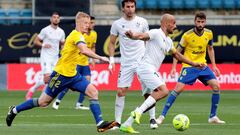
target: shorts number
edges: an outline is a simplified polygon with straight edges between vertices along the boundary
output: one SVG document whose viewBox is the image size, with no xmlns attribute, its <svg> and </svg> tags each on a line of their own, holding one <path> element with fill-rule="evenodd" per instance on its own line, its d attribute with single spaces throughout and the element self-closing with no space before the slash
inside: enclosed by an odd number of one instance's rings
<svg viewBox="0 0 240 135">
<path fill-rule="evenodd" d="M 182 72 L 182 76 L 184 76 L 188 73 L 187 72 L 185 68 Z"/>
<path fill-rule="evenodd" d="M 60 75 L 61 74 L 56 74 L 51 80 L 49 84 L 49 86 L 51 89 L 54 85 L 55 88 L 58 88 L 61 82 L 60 80 L 57 80 Z"/>
</svg>

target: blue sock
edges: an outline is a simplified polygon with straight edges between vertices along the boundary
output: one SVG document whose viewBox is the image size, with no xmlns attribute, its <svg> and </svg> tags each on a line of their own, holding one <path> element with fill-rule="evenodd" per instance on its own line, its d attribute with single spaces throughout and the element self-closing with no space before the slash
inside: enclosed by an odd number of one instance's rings
<svg viewBox="0 0 240 135">
<path fill-rule="evenodd" d="M 94 116 L 96 123 L 97 124 L 103 120 L 102 117 L 102 115 L 100 107 L 98 100 L 91 99 L 90 102 L 90 107 L 91 111 Z"/>
<path fill-rule="evenodd" d="M 81 93 L 80 93 L 78 101 L 78 103 L 83 103 L 83 102 L 85 98 L 85 94 Z"/>
<path fill-rule="evenodd" d="M 220 98 L 220 95 L 215 93 L 214 93 L 212 95 L 212 100 L 211 111 L 210 118 L 213 118 L 211 117 L 216 116 L 216 113 Z"/>
<path fill-rule="evenodd" d="M 68 91 L 68 88 L 65 89 L 61 92 L 59 94 L 57 98 L 58 100 L 62 100 L 62 99 Z"/>
<path fill-rule="evenodd" d="M 169 96 L 166 103 L 162 112 L 162 115 L 165 117 L 168 111 L 174 102 L 176 98 L 179 94 L 175 91 L 172 91 Z"/>
<path fill-rule="evenodd" d="M 19 113 L 19 112 L 31 109 L 35 107 L 39 107 L 38 100 L 38 98 L 32 98 L 34 99 L 30 99 L 21 104 L 17 106 L 16 107 L 17 112 Z"/>
</svg>

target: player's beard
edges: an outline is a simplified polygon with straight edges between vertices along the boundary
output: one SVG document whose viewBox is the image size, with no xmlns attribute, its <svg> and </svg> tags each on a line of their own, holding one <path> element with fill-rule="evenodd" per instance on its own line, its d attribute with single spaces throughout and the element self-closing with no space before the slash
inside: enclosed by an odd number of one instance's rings
<svg viewBox="0 0 240 135">
<path fill-rule="evenodd" d="M 52 22 L 54 23 L 51 23 L 55 26 L 58 26 L 59 23 Z"/>
<path fill-rule="evenodd" d="M 204 29 L 204 27 L 195 27 L 195 28 L 198 33 L 202 33 L 202 32 Z"/>
</svg>

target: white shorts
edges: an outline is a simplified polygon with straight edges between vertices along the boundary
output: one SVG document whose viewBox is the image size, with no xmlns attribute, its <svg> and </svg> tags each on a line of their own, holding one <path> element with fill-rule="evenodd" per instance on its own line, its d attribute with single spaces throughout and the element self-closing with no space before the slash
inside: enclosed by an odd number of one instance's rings
<svg viewBox="0 0 240 135">
<path fill-rule="evenodd" d="M 118 88 L 123 88 L 130 87 L 133 81 L 134 77 L 134 76 L 136 73 L 137 66 L 120 66 L 120 70 L 118 76 Z"/>
<path fill-rule="evenodd" d="M 151 93 L 157 88 L 162 85 L 165 85 L 165 83 L 161 76 L 160 76 L 159 72 L 155 71 L 153 67 L 152 69 L 151 66 L 149 66 L 143 65 L 145 66 L 140 66 L 137 68 L 137 72 L 138 78 L 141 84 L 142 90 L 142 95 L 146 94 L 147 93 Z"/>
<path fill-rule="evenodd" d="M 51 74 L 58 60 L 58 58 L 51 58 L 45 59 L 47 58 L 41 58 L 41 66 L 42 72 L 43 74 L 47 74 L 47 73 Z"/>
</svg>

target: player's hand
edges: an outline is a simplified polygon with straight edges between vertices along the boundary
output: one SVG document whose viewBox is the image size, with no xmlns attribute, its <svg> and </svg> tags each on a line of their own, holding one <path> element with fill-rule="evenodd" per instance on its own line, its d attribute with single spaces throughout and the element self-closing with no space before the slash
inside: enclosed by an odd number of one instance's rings
<svg viewBox="0 0 240 135">
<path fill-rule="evenodd" d="M 221 74 L 219 69 L 215 66 L 214 65 L 213 70 L 215 73 L 218 78 L 220 75 Z"/>
<path fill-rule="evenodd" d="M 205 67 L 206 65 L 203 63 L 194 63 L 193 66 L 198 68 L 202 68 L 201 69 Z"/>
<path fill-rule="evenodd" d="M 176 71 L 175 67 L 174 69 L 171 69 L 170 74 L 171 78 L 175 78 Z"/>
<path fill-rule="evenodd" d="M 115 63 L 109 63 L 108 70 L 109 70 L 112 75 L 115 70 Z"/>
<path fill-rule="evenodd" d="M 125 34 L 128 38 L 132 38 L 133 36 L 133 32 L 129 30 L 125 32 Z"/>
<path fill-rule="evenodd" d="M 45 48 L 51 48 L 51 45 L 49 44 L 43 44 L 42 47 Z"/>
<path fill-rule="evenodd" d="M 101 61 L 109 63 L 109 58 L 104 56 L 101 56 L 100 59 Z"/>
</svg>

